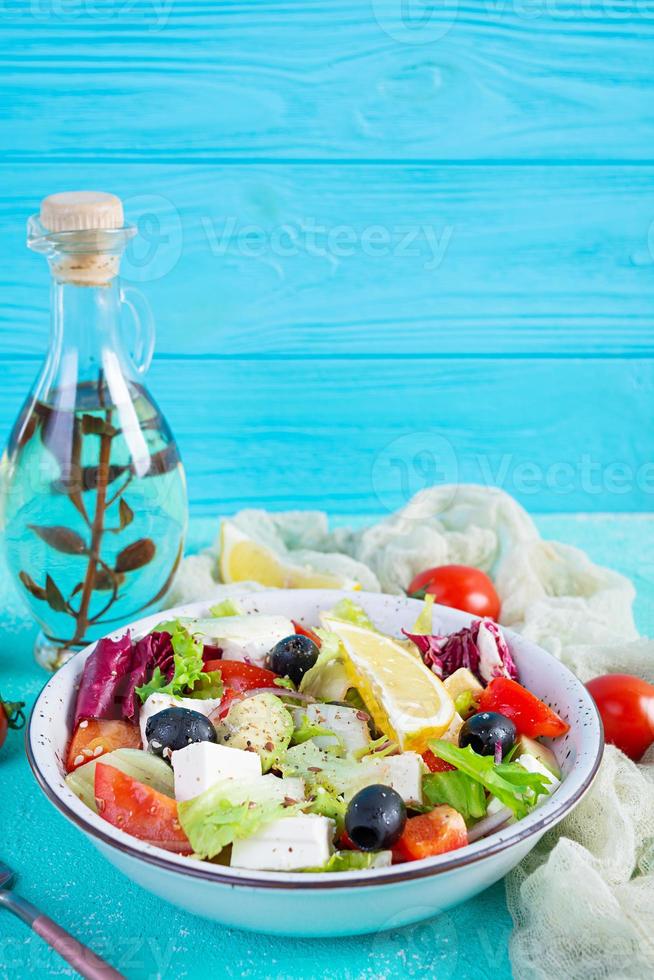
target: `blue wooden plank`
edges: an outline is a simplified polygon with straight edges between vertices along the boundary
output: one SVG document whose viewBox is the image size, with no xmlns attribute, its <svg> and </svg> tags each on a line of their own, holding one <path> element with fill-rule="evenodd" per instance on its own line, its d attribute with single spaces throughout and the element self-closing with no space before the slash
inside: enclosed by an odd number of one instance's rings
<svg viewBox="0 0 654 980">
<path fill-rule="evenodd" d="M 654 80 L 651 69 L 654 11 L 648 3 L 601 4 L 575 0 L 521 3 L 445 0 L 436 4 L 407 4 L 394 0 L 306 0 L 301 5 L 289 0 L 210 2 L 201 0 L 135 0 L 129 3 L 37 4 L 29 0 L 13 0 L 3 5 L 3 76 L 0 91 L 0 117 L 8 134 L 4 158 L 16 161 L 138 160 L 311 159 L 580 160 L 651 160 L 654 141 Z"/>
<path fill-rule="evenodd" d="M 363 359 L 250 361 L 193 359 L 155 360 L 149 381 L 178 438 L 188 475 L 194 514 L 229 513 L 247 505 L 280 509 L 315 506 L 335 513 L 376 514 L 401 506 L 412 493 L 433 482 L 463 480 L 502 486 L 534 512 L 653 511 L 654 491 L 650 408 L 654 402 L 654 360 L 602 359 L 473 359 L 427 360 Z M 0 416 L 3 438 L 34 372 L 34 363 L 4 359 L 1 363 Z"/>
<path fill-rule="evenodd" d="M 270 356 L 402 356 L 602 354 L 637 356 L 653 352 L 651 322 L 654 299 L 654 167 L 468 167 L 296 165 L 229 167 L 88 164 L 0 168 L 2 237 L 0 244 L 0 348 L 9 355 L 35 355 L 42 350 L 47 329 L 47 271 L 44 263 L 24 248 L 24 222 L 45 193 L 78 186 L 108 188 L 124 196 L 128 217 L 140 221 L 141 234 L 124 265 L 125 276 L 148 292 L 159 327 L 158 352 L 169 355 Z"/>
</svg>

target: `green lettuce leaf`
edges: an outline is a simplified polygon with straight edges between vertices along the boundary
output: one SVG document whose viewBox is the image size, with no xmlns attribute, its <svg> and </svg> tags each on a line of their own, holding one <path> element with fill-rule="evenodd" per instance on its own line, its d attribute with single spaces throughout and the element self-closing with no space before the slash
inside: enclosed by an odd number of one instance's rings
<svg viewBox="0 0 654 980">
<path fill-rule="evenodd" d="M 483 785 L 469 776 L 465 772 L 457 770 L 431 773 L 423 777 L 423 795 L 426 803 L 433 807 L 442 804 L 448 804 L 460 813 L 467 823 L 480 818 L 486 814 L 486 795 Z"/>
<path fill-rule="evenodd" d="M 203 661 L 202 656 L 203 644 L 195 640 L 181 621 L 171 621 L 156 629 L 170 633 L 174 656 L 174 675 L 170 682 L 157 666 L 149 682 L 136 689 L 136 693 L 143 703 L 152 693 L 160 693 L 183 697 L 190 689 L 191 693 L 198 681 L 202 686 Z M 200 693 L 201 697 L 214 696 Z M 213 682 L 215 689 L 215 678 Z"/>
<path fill-rule="evenodd" d="M 432 635 L 434 631 L 432 626 L 433 608 L 435 597 L 430 594 L 426 594 L 424 598 L 424 606 L 409 633 L 420 635 Z"/>
<path fill-rule="evenodd" d="M 321 786 L 336 796 L 342 795 L 351 796 L 357 789 L 366 784 L 367 771 L 365 765 L 352 757 L 340 758 L 318 747 L 311 740 L 289 748 L 280 768 L 284 776 L 301 776 L 310 788 Z"/>
<path fill-rule="evenodd" d="M 346 850 L 344 851 L 336 851 L 330 858 L 324 866 L 305 870 L 314 872 L 342 872 L 358 870 L 364 870 L 375 867 L 380 855 L 385 852 L 366 852 Z"/>
<path fill-rule="evenodd" d="M 203 671 L 191 690 L 184 696 L 197 699 L 217 699 L 222 697 L 224 687 L 220 671 L 215 671 L 207 672 Z"/>
<path fill-rule="evenodd" d="M 343 832 L 347 804 L 341 796 L 335 794 L 322 786 L 316 786 L 312 792 L 310 799 L 309 806 L 304 807 L 305 812 L 318 814 L 334 820 L 336 825 L 337 837 Z"/>
<path fill-rule="evenodd" d="M 443 740 L 433 740 L 428 743 L 431 750 L 440 758 L 446 761 L 478 782 L 514 813 L 517 819 L 524 817 L 536 803 L 539 796 L 547 794 L 548 778 L 538 773 L 530 773 L 516 763 L 501 763 L 496 765 L 492 756 L 482 756 L 475 753 L 470 746 L 460 748 Z"/>
<path fill-rule="evenodd" d="M 197 856 L 204 859 L 215 857 L 226 846 L 236 840 L 249 837 L 265 825 L 278 819 L 297 815 L 301 810 L 301 804 L 285 806 L 277 793 L 271 791 L 270 786 L 261 779 L 235 785 L 236 781 L 227 779 L 216 784 L 195 798 L 178 804 L 178 819 Z"/>
<path fill-rule="evenodd" d="M 319 629 L 315 630 L 321 641 L 320 653 L 313 667 L 308 670 L 302 678 L 299 689 L 301 693 L 305 693 L 326 700 L 343 700 L 350 685 L 350 680 L 346 670 L 341 650 L 339 638 L 335 634 Z"/>
<path fill-rule="evenodd" d="M 210 607 L 209 612 L 212 617 L 217 618 L 233 616 L 239 616 L 244 614 L 242 607 L 234 600 L 230 598 L 226 598 L 220 602 Z"/>
<path fill-rule="evenodd" d="M 377 632 L 372 622 L 366 612 L 358 605 L 349 598 L 342 598 L 333 609 L 325 614 L 325 617 L 351 623 L 362 628 L 370 629 Z"/>
<path fill-rule="evenodd" d="M 301 720 L 301 724 L 295 727 L 291 740 L 293 745 L 299 745 L 315 737 L 322 736 L 328 736 L 337 739 L 342 748 L 342 740 L 334 731 L 310 721 L 307 715 L 303 714 Z"/>
</svg>

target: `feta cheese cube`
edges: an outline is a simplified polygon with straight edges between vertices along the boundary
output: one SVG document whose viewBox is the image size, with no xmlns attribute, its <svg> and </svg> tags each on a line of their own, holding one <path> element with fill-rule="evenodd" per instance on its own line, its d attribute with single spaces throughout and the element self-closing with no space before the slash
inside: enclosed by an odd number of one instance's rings
<svg viewBox="0 0 654 980">
<path fill-rule="evenodd" d="M 539 774 L 547 777 L 550 781 L 546 786 L 547 793 L 551 794 L 557 789 L 560 784 L 560 780 L 555 777 L 552 773 L 540 760 L 529 754 L 523 752 L 515 761 L 529 772 Z M 540 797 L 541 801 L 545 797 Z"/>
<path fill-rule="evenodd" d="M 504 809 L 505 809 L 505 805 L 495 796 L 491 796 L 488 800 L 487 807 L 487 815 L 492 815 Z"/>
<path fill-rule="evenodd" d="M 370 734 L 366 719 L 359 716 L 359 712 L 353 708 L 336 705 L 322 704 L 312 704 L 295 709 L 293 713 L 296 728 L 300 727 L 305 715 L 310 723 L 322 727 L 334 732 L 334 736 L 327 735 L 315 736 L 312 740 L 319 748 L 326 748 L 342 744 L 346 752 L 350 753 L 366 748 L 370 741 Z"/>
<path fill-rule="evenodd" d="M 173 752 L 171 758 L 174 774 L 176 801 L 187 801 L 199 795 L 223 779 L 230 778 L 245 780 L 261 777 L 261 763 L 258 754 L 207 742 L 197 742 Z"/>
<path fill-rule="evenodd" d="M 441 737 L 444 740 L 450 742 L 458 747 L 459 734 L 464 722 L 462 717 L 455 711 L 452 720 L 448 729 Z"/>
<path fill-rule="evenodd" d="M 148 719 L 152 716 L 169 707 L 182 707 L 196 711 L 206 716 L 210 715 L 220 704 L 220 699 L 207 699 L 181 698 L 166 694 L 155 694 L 149 696 L 141 708 L 139 715 L 139 723 L 143 748 L 147 751 L 148 747 L 145 731 Z"/>
<path fill-rule="evenodd" d="M 247 839 L 235 841 L 232 846 L 231 866 L 244 869 L 278 871 L 297 871 L 312 867 L 320 867 L 326 863 L 331 855 L 335 824 L 330 818 L 312 814 L 302 814 L 292 817 L 282 818 L 272 822 Z"/>
<path fill-rule="evenodd" d="M 406 803 L 414 803 L 421 804 L 423 800 L 422 789 L 422 778 L 425 771 L 423 760 L 419 754 L 412 752 L 406 752 L 399 755 L 377 759 L 371 758 L 365 763 L 369 776 L 366 786 L 376 783 L 388 786 L 395 790 Z"/>
<path fill-rule="evenodd" d="M 190 621 L 187 627 L 193 634 L 208 643 L 220 647 L 223 659 L 240 661 L 266 667 L 266 659 L 273 647 L 281 640 L 295 633 L 294 627 L 290 619 L 277 615 L 252 614 Z"/>
</svg>

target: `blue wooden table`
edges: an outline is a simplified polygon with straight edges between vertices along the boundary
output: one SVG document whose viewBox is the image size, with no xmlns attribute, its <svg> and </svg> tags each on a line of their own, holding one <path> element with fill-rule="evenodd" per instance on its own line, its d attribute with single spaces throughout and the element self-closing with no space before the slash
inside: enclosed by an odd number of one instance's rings
<svg viewBox="0 0 654 980">
<path fill-rule="evenodd" d="M 652 454 L 654 249 L 654 9 L 646 3 L 383 0 L 99 0 L 64 3 L 5 0 L 0 18 L 0 370 L 0 437 L 4 441 L 43 357 L 48 331 L 47 269 L 24 245 L 26 220 L 48 192 L 91 187 L 119 193 L 138 233 L 123 265 L 125 278 L 148 294 L 157 321 L 159 346 L 148 380 L 176 434 L 187 469 L 196 545 L 212 533 L 198 518 L 248 506 L 322 508 L 363 518 L 394 509 L 431 481 L 464 479 L 502 486 L 542 517 L 543 528 L 636 577 L 641 628 L 652 623 L 652 566 L 642 542 L 654 494 Z M 278 941 L 232 933 L 183 916 L 125 883 L 46 805 L 28 775 L 19 738 L 0 755 L 2 840 L 21 871 L 21 890 L 83 938 L 108 952 L 129 976 L 372 976 L 504 977 L 509 924 L 500 885 L 451 916 L 400 934 L 331 943 Z M 43 679 L 31 661 L 32 628 L 2 582 L 0 690 L 32 700 Z M 0 976 L 64 971 L 19 925 L 4 919 L 0 925 Z"/>
<path fill-rule="evenodd" d="M 207 976 L 287 978 L 360 978 L 436 976 L 441 980 L 505 980 L 510 974 L 507 946 L 511 925 L 500 883 L 460 908 L 416 926 L 377 935 L 337 940 L 302 940 L 266 937 L 227 929 L 180 912 L 131 884 L 98 855 L 92 846 L 50 806 L 29 773 L 21 737 L 14 733 L 0 754 L 2 801 L 0 808 L 0 857 L 10 859 L 19 872 L 18 891 L 107 958 L 131 979 L 188 977 L 197 980 Z M 634 517 L 587 518 L 551 516 L 538 519 L 543 533 L 583 546 L 593 558 L 633 576 L 638 586 L 637 617 L 641 630 L 654 629 L 654 561 L 642 544 L 651 534 L 651 520 Z M 0 675 L 5 696 L 20 697 L 31 704 L 46 676 L 32 661 L 30 646 L 35 632 L 3 578 L 0 625 L 3 641 L 0 650 Z M 9 980 L 32 975 L 72 975 L 68 968 L 22 925 L 3 913 L 0 922 L 0 979 Z M 199 546 L 210 539 L 215 522 L 194 521 L 190 543 Z"/>
</svg>

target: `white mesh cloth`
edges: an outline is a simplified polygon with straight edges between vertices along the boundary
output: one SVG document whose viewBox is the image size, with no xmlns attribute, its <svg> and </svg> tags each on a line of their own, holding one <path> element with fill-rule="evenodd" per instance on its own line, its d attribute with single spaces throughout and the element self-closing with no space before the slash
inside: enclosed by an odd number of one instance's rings
<svg viewBox="0 0 654 980">
<path fill-rule="evenodd" d="M 582 551 L 563 544 L 543 541 L 528 514 L 503 491 L 475 486 L 443 486 L 419 492 L 401 511 L 363 530 L 330 529 L 323 513 L 242 511 L 233 519 L 242 530 L 286 556 L 310 562 L 313 553 L 317 566 L 359 578 L 366 589 L 400 593 L 416 573 L 437 564 L 469 563 L 492 573 L 502 601 L 502 622 L 544 646 L 586 680 L 609 671 L 635 673 L 654 683 L 654 641 L 639 638 L 632 617 L 633 587 L 623 576 L 593 564 Z M 654 977 L 654 749 L 638 766 L 609 746 L 592 790 L 570 816 L 544 839 L 506 880 L 507 903 L 515 925 L 509 948 L 514 974 L 520 980 L 607 980 Z M 244 586 L 224 586 L 218 582 L 217 545 L 184 561 L 174 587 L 174 602 L 214 597 Z"/>
</svg>

